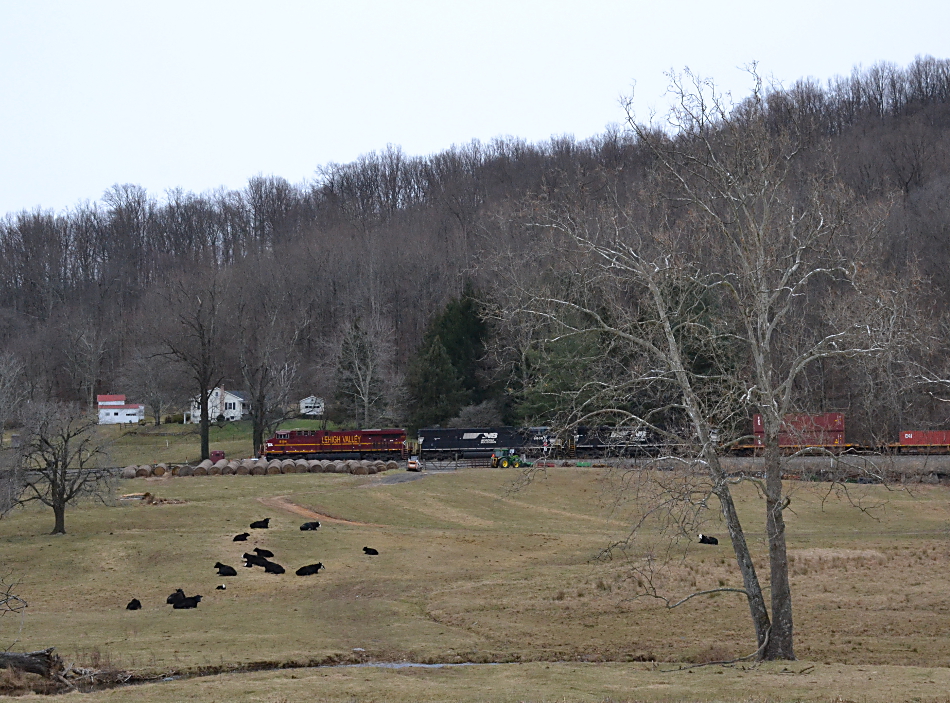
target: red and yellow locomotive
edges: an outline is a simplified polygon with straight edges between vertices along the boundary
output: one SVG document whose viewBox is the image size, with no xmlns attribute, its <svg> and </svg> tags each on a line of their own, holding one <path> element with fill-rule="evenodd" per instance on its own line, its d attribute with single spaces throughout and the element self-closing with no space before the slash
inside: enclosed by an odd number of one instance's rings
<svg viewBox="0 0 950 703">
<path fill-rule="evenodd" d="M 266 459 L 278 458 L 343 459 L 398 459 L 407 457 L 406 431 L 402 429 L 381 429 L 330 431 L 303 429 L 278 430 L 275 435 L 265 441 L 261 454 Z"/>
</svg>

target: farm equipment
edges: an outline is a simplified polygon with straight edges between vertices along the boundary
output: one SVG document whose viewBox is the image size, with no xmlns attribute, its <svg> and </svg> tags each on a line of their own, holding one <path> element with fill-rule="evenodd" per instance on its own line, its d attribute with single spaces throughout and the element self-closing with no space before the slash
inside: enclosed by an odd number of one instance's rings
<svg viewBox="0 0 950 703">
<path fill-rule="evenodd" d="M 492 468 L 505 468 L 512 467 L 516 468 L 527 467 L 532 467 L 533 464 L 520 456 L 515 449 L 501 449 L 499 452 L 493 453 L 491 463 Z"/>
</svg>

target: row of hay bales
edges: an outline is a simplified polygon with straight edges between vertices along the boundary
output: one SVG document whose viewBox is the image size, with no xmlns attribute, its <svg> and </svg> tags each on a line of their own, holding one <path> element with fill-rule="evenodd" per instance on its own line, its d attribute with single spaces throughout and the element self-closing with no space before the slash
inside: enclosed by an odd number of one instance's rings
<svg viewBox="0 0 950 703">
<path fill-rule="evenodd" d="M 196 466 L 159 464 L 153 465 L 129 466 L 122 469 L 122 478 L 134 478 L 161 477 L 169 474 L 176 476 L 255 475 L 269 475 L 299 473 L 347 473 L 357 475 L 367 475 L 398 469 L 399 465 L 396 461 L 368 460 L 307 460 L 303 459 L 263 460 L 246 459 L 242 460 L 221 460 L 215 463 L 206 459 Z"/>
</svg>

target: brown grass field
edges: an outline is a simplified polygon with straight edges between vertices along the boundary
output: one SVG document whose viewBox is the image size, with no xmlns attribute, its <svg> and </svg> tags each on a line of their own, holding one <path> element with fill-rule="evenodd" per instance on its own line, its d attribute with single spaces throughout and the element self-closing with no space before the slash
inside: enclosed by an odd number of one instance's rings
<svg viewBox="0 0 950 703">
<path fill-rule="evenodd" d="M 144 491 L 185 502 L 159 505 L 78 506 L 67 513 L 65 536 L 51 537 L 52 513 L 38 509 L 19 510 L 0 520 L 1 570 L 20 580 L 19 592 L 30 604 L 21 629 L 13 618 L 0 619 L 0 646 L 25 651 L 53 646 L 70 663 L 182 678 L 84 694 L 83 701 L 472 701 L 949 701 L 950 685 L 950 488 L 922 484 L 909 491 L 854 485 L 864 503 L 877 505 L 872 518 L 834 497 L 825 501 L 824 484 L 799 484 L 788 518 L 799 662 L 678 669 L 692 663 L 744 656 L 754 649 L 747 606 L 737 593 L 697 599 L 669 612 L 656 601 L 636 599 L 627 559 L 598 560 L 602 547 L 623 536 L 630 517 L 614 503 L 615 485 L 601 469 L 557 468 L 514 491 L 519 472 L 483 469 L 428 474 L 228 476 L 122 481 L 120 493 Z M 671 596 L 739 582 L 726 540 L 718 548 L 693 545 L 679 554 L 664 583 Z M 763 554 L 761 507 L 750 485 L 739 492 L 741 514 L 754 550 Z M 265 545 L 288 570 L 283 576 L 240 567 L 242 551 Z M 390 669 L 314 666 L 363 662 L 500 662 L 496 665 Z M 164 600 L 177 586 L 205 597 L 197 610 L 175 611 Z M 271 517 L 272 530 L 253 532 L 247 544 L 231 542 L 232 536 L 262 517 Z M 297 529 L 310 513 L 329 516 L 315 534 Z M 319 560 L 328 568 L 317 576 L 296 577 L 292 570 Z M 239 568 L 238 577 L 219 578 L 211 566 L 218 560 Z M 132 596 L 143 601 L 141 612 L 123 609 Z M 640 560 L 645 548 L 633 543 L 627 558 Z M 724 536 L 715 516 L 706 531 Z M 380 550 L 378 558 L 362 555 L 366 544 Z"/>
</svg>

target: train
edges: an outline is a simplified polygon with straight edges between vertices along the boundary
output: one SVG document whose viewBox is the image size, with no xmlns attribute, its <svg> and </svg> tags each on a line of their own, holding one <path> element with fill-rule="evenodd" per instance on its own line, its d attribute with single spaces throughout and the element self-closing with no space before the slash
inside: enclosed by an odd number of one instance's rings
<svg viewBox="0 0 950 703">
<path fill-rule="evenodd" d="M 407 459 L 412 453 L 424 460 L 451 460 L 489 458 L 503 449 L 514 450 L 522 454 L 562 459 L 578 458 L 654 456 L 674 450 L 660 433 L 644 427 L 578 426 L 565 438 L 548 427 L 504 427 L 483 428 L 425 428 L 418 430 L 416 441 L 409 441 L 407 430 L 398 428 L 332 431 L 301 429 L 280 430 L 265 442 L 259 453 L 265 458 L 354 459 Z M 846 443 L 844 414 L 840 413 L 787 414 L 780 429 L 779 448 L 786 453 L 815 451 L 839 453 L 850 452 L 859 453 L 950 454 L 950 430 L 902 430 L 896 442 L 873 447 Z M 749 440 L 733 443 L 723 447 L 724 452 L 741 455 L 759 454 L 765 446 L 764 423 L 762 415 L 753 415 Z"/>
<path fill-rule="evenodd" d="M 279 430 L 270 438 L 265 441 L 260 453 L 265 459 L 281 458 L 334 459 L 407 459 L 409 446 L 405 429 L 391 428 L 382 429 L 330 431 L 307 429 L 295 429 Z"/>
</svg>

